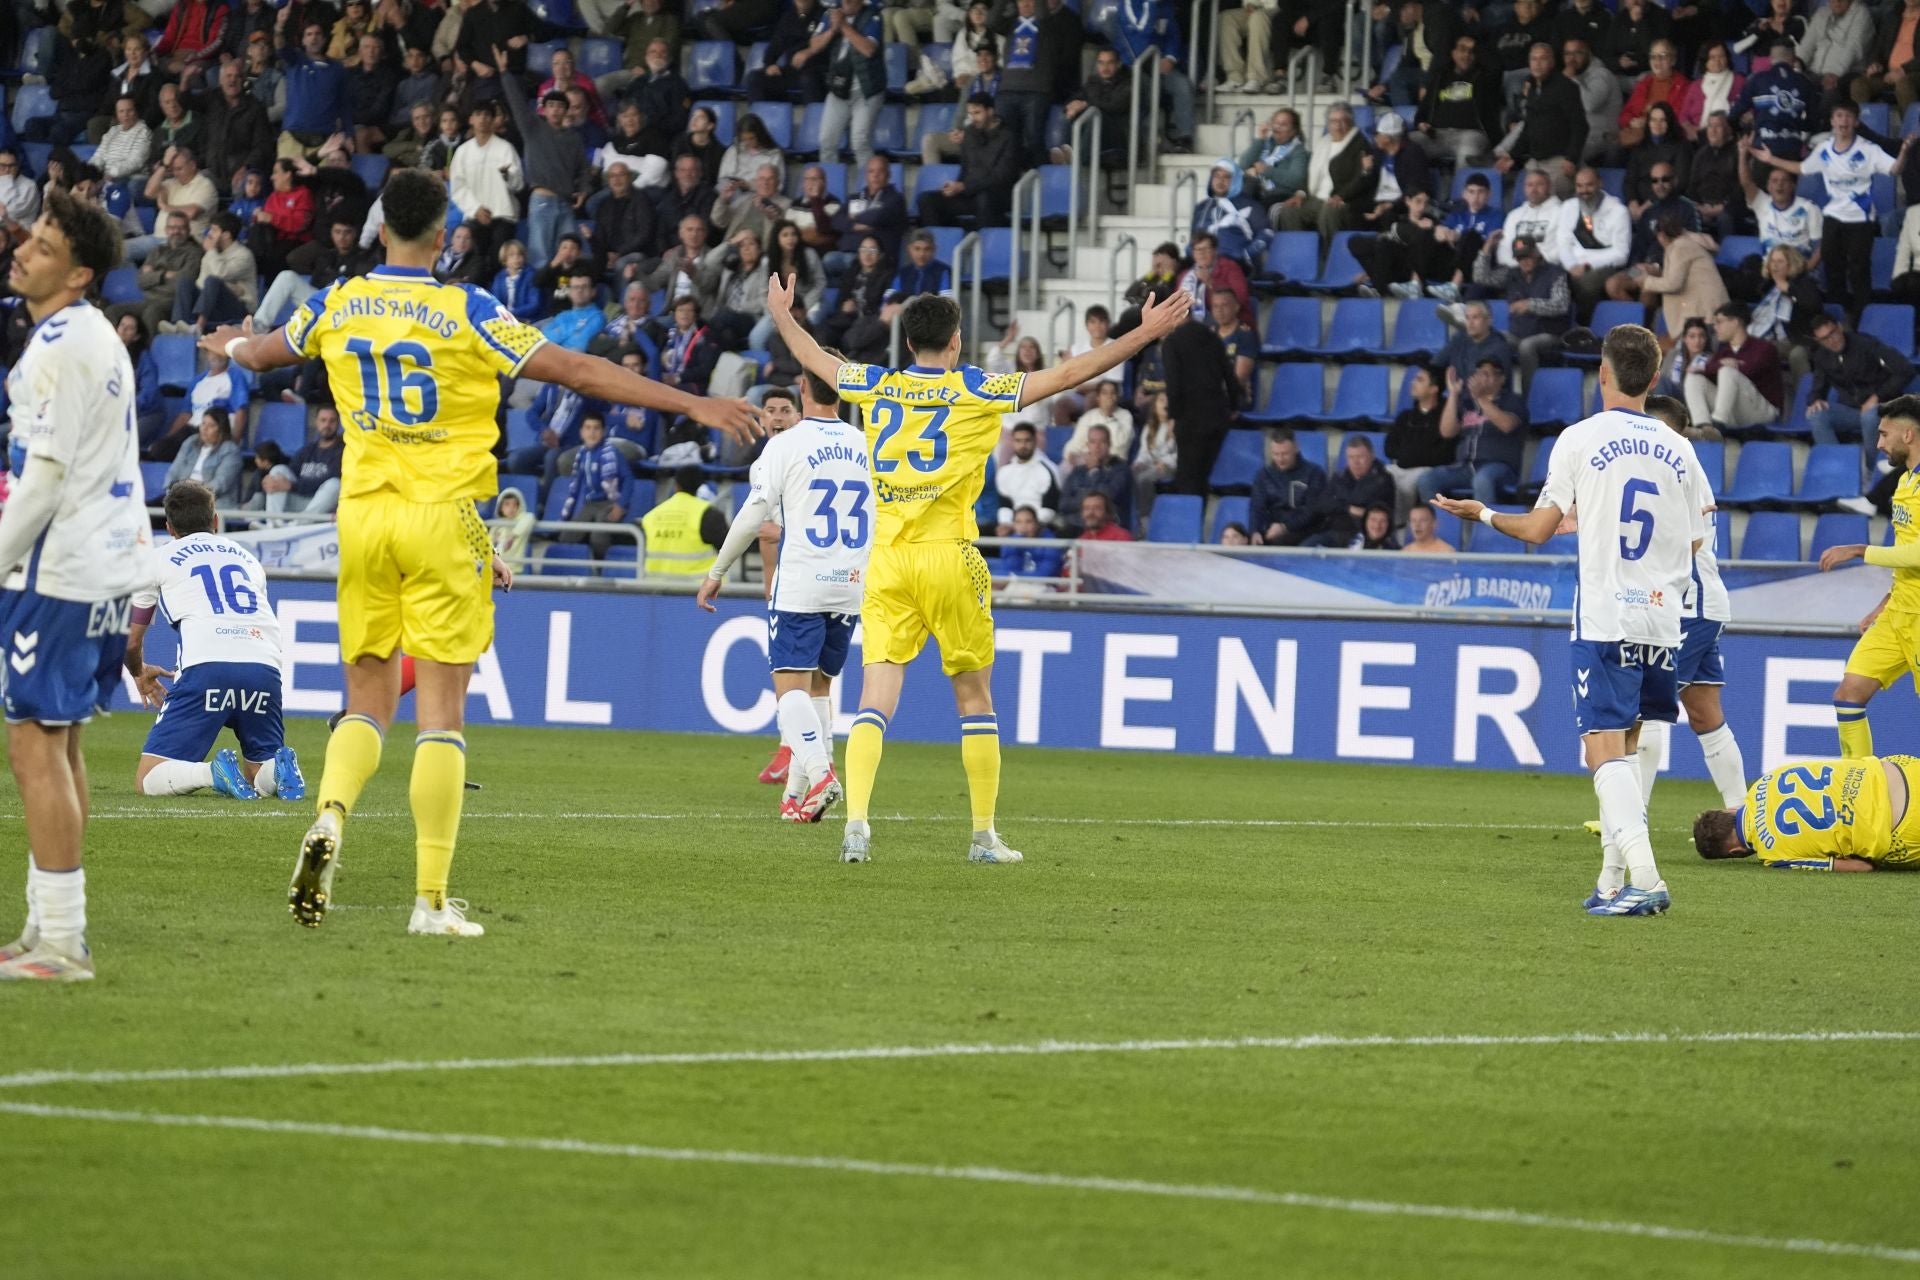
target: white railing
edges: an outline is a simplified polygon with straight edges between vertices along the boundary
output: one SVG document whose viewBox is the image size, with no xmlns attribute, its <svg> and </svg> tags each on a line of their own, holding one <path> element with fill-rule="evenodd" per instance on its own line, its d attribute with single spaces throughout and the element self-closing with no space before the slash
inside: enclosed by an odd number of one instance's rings
<svg viewBox="0 0 1920 1280">
<path fill-rule="evenodd" d="M 1182 172 L 1175 180 L 1170 197 L 1169 212 L 1169 239 L 1183 243 L 1183 231 L 1190 227 L 1193 207 L 1199 203 L 1200 182 L 1198 171 L 1189 169 Z M 1184 226 L 1180 213 L 1183 208 L 1188 211 L 1188 217 Z M 1182 200 L 1183 190 L 1191 192 L 1186 200 Z"/>
<path fill-rule="evenodd" d="M 1304 140 L 1317 139 L 1318 97 L 1316 90 L 1321 70 L 1320 56 L 1317 47 L 1311 45 L 1295 50 L 1289 57 L 1287 70 L 1288 82 L 1286 105 L 1301 123 L 1300 137 Z M 1304 91 L 1306 113 L 1301 113 L 1301 100 Z"/>
<path fill-rule="evenodd" d="M 1017 180 L 1012 191 L 1010 213 L 1011 249 L 1009 307 L 1017 311 L 1024 305 L 1032 309 L 1040 308 L 1041 242 L 1041 170 L 1034 167 Z M 1023 284 L 1030 300 L 1022 304 Z"/>
<path fill-rule="evenodd" d="M 1077 304 L 1070 298 L 1063 297 L 1057 301 L 1048 319 L 1049 348 L 1056 352 L 1066 352 L 1072 347 L 1077 319 Z M 1060 320 L 1065 315 L 1067 339 L 1063 342 L 1059 339 Z"/>
<path fill-rule="evenodd" d="M 1162 72 L 1161 64 L 1162 56 L 1157 45 L 1152 45 L 1135 58 L 1131 66 L 1130 126 L 1128 141 L 1128 188 L 1130 192 L 1142 182 L 1142 168 L 1140 159 L 1141 137 L 1141 92 L 1147 64 L 1151 64 L 1150 102 L 1148 118 L 1146 172 L 1149 178 L 1156 168 L 1160 131 Z"/>
<path fill-rule="evenodd" d="M 1072 122 L 1069 134 L 1071 161 L 1069 185 L 1068 236 L 1069 264 L 1080 242 L 1083 208 L 1086 233 L 1086 244 L 1090 247 L 1098 243 L 1101 194 L 1101 160 L 1103 121 L 1101 112 L 1090 106 Z M 1083 196 L 1082 180 L 1083 167 L 1085 184 Z"/>
<path fill-rule="evenodd" d="M 1213 115 L 1216 89 L 1215 82 L 1218 70 L 1220 30 L 1220 0 L 1193 0 L 1190 16 L 1188 74 L 1198 93 L 1205 93 L 1204 118 L 1211 119 Z M 1205 53 L 1202 58 L 1203 36 Z"/>
<path fill-rule="evenodd" d="M 964 310 L 966 325 L 963 342 L 967 349 L 975 349 L 982 340 L 981 323 L 983 312 L 984 295 L 981 277 L 984 261 L 983 246 L 979 231 L 968 232 L 955 247 L 953 268 L 956 274 L 956 296 L 959 292 L 960 274 L 963 262 L 971 267 L 970 278 L 968 282 L 968 302 Z"/>
<path fill-rule="evenodd" d="M 1122 234 L 1112 247 L 1109 254 L 1110 316 L 1117 321 L 1120 311 L 1120 302 L 1123 295 L 1123 281 L 1129 284 L 1138 277 L 1139 244 L 1131 234 Z M 1123 275 L 1117 268 L 1122 251 L 1129 253 L 1129 264 L 1127 272 Z"/>
</svg>

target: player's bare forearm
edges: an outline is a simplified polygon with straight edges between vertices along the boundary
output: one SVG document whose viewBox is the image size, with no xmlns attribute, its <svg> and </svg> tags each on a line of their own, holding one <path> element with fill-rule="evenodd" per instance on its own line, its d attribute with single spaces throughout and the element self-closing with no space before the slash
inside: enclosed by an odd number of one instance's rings
<svg viewBox="0 0 1920 1280">
<path fill-rule="evenodd" d="M 1115 367 L 1135 357 L 1149 345 L 1163 337 L 1192 313 L 1192 300 L 1185 291 L 1178 291 L 1167 298 L 1149 301 L 1143 310 L 1141 323 L 1125 336 L 1068 360 L 1050 369 L 1028 374 L 1023 383 L 1019 407 L 1023 408 L 1093 380 Z"/>
<path fill-rule="evenodd" d="M 1488 510 L 1484 504 L 1472 499 L 1458 500 L 1436 495 L 1433 504 L 1463 520 L 1489 523 L 1497 531 L 1532 545 L 1544 545 L 1558 530 L 1565 514 L 1557 507 L 1550 504 L 1522 513 L 1492 512 L 1490 519 L 1483 519 L 1482 513 Z"/>
<path fill-rule="evenodd" d="M 1846 857 L 1835 857 L 1832 861 L 1832 870 L 1836 872 L 1870 872 L 1874 870 L 1873 864 L 1861 859 Z"/>
<path fill-rule="evenodd" d="M 697 396 L 635 373 L 611 361 L 574 352 L 548 342 L 539 347 L 523 367 L 522 374 L 535 380 L 560 384 L 587 397 L 687 416 L 705 425 L 720 428 L 744 443 L 762 434 L 756 411 L 744 401 Z"/>
<path fill-rule="evenodd" d="M 284 327 L 265 334 L 253 334 L 250 319 L 242 326 L 223 326 L 202 337 L 199 347 L 209 354 L 228 355 L 234 362 L 250 372 L 260 372 L 297 365 L 304 362 L 304 357 L 294 351 L 284 334 Z"/>
<path fill-rule="evenodd" d="M 841 361 L 828 354 L 811 334 L 792 314 L 790 309 L 773 311 L 776 327 L 792 354 L 807 371 L 825 380 L 830 386 L 837 385 Z"/>
<path fill-rule="evenodd" d="M 126 644 L 124 664 L 129 674 L 136 679 L 141 675 L 144 664 L 143 652 L 144 638 L 149 624 L 136 622 L 131 624 Z"/>
</svg>

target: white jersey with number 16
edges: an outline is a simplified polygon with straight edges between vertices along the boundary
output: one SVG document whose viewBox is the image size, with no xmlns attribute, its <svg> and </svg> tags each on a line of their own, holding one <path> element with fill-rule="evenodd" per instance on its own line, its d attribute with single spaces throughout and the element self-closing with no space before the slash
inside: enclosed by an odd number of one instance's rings
<svg viewBox="0 0 1920 1280">
<path fill-rule="evenodd" d="M 1680 645 L 1683 596 L 1690 584 L 1694 543 L 1708 532 L 1697 489 L 1699 465 L 1691 443 L 1648 414 L 1615 408 L 1587 418 L 1564 432 L 1556 443 L 1538 505 L 1579 512 L 1578 583 L 1574 612 L 1573 639 L 1597 642 L 1625 642 L 1670 647 Z"/>
<path fill-rule="evenodd" d="M 165 619 L 178 629 L 180 637 L 179 670 L 207 663 L 254 663 L 281 667 L 279 624 L 267 596 L 267 577 L 257 560 L 241 546 L 212 533 L 194 533 L 160 547 L 155 554 L 160 566 L 158 591 L 137 592 L 132 600 L 136 609 L 152 607 L 157 601 Z"/>
</svg>

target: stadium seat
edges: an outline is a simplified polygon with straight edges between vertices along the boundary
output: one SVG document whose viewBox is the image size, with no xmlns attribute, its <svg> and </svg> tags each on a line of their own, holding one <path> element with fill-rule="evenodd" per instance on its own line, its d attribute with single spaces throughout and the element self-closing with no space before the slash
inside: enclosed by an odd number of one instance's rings
<svg viewBox="0 0 1920 1280">
<path fill-rule="evenodd" d="M 360 153 L 353 156 L 350 162 L 351 169 L 366 185 L 369 191 L 378 192 L 385 182 L 390 166 L 390 161 L 384 156 L 372 153 Z"/>
<path fill-rule="evenodd" d="M 1869 304 L 1863 310 L 1857 331 L 1876 337 L 1904 356 L 1911 358 L 1914 354 L 1914 307 L 1904 304 Z"/>
<path fill-rule="evenodd" d="M 1715 538 L 1715 555 L 1717 560 L 1723 562 L 1733 559 L 1733 547 L 1731 531 L 1732 525 L 1731 513 L 1726 512 L 1717 512 L 1714 520 L 1716 533 Z"/>
<path fill-rule="evenodd" d="M 1577 368 L 1541 368 L 1536 370 L 1527 401 L 1528 422 L 1532 429 L 1558 429 L 1579 421 L 1585 416 L 1582 409 L 1583 372 Z"/>
<path fill-rule="evenodd" d="M 1247 490 L 1264 464 L 1264 433 L 1252 430 L 1236 429 L 1227 432 L 1209 478 L 1209 487 L 1213 490 Z"/>
<path fill-rule="evenodd" d="M 551 63 L 553 55 L 557 50 L 565 45 L 564 41 L 531 42 L 526 48 L 527 62 L 527 72 L 542 80 L 551 75 Z"/>
<path fill-rule="evenodd" d="M 1237 496 L 1225 496 L 1216 500 L 1214 513 L 1208 539 L 1212 543 L 1218 543 L 1227 524 L 1238 523 L 1245 527 L 1248 517 L 1249 499 Z"/>
<path fill-rule="evenodd" d="M 1315 429 L 1294 431 L 1294 439 L 1303 460 L 1330 472 L 1329 457 L 1329 432 Z"/>
<path fill-rule="evenodd" d="M 1335 235 L 1330 245 L 1326 262 L 1318 278 L 1300 282 L 1301 286 L 1310 290 L 1326 292 L 1352 289 L 1365 273 L 1351 251 L 1351 241 L 1357 233 L 1343 230 Z"/>
<path fill-rule="evenodd" d="M 1718 265 L 1736 269 L 1747 257 L 1756 256 L 1760 253 L 1760 241 L 1757 236 L 1737 235 L 1729 235 L 1721 243 L 1714 259 Z M 1596 324 L 1595 333 L 1604 333 Z"/>
<path fill-rule="evenodd" d="M 1557 437 L 1549 436 L 1539 441 L 1535 449 L 1532 463 L 1528 470 L 1526 480 L 1521 487 L 1522 491 L 1535 495 L 1544 488 L 1550 463 Z"/>
<path fill-rule="evenodd" d="M 539 475 L 520 473 L 503 473 L 498 476 L 498 489 L 517 488 L 528 503 L 532 504 L 536 501 L 541 480 Z"/>
<path fill-rule="evenodd" d="M 140 462 L 140 469 L 143 486 L 145 504 L 151 506 L 158 505 L 163 497 L 166 485 L 166 477 L 171 465 L 167 462 Z"/>
<path fill-rule="evenodd" d="M 560 514 L 570 490 L 570 485 L 564 477 L 552 486 L 548 493 L 540 518 L 545 521 L 556 521 L 562 518 Z M 529 494 L 529 502 L 533 501 L 535 495 Z"/>
<path fill-rule="evenodd" d="M 48 86 L 44 84 L 23 84 L 16 89 L 10 120 L 16 134 L 22 130 L 28 120 L 55 115 L 57 110 Z"/>
<path fill-rule="evenodd" d="M 1070 440 L 1075 429 L 1073 426 L 1050 426 L 1045 427 L 1044 450 L 1047 457 L 1057 464 L 1063 463 L 1065 446 Z"/>
<path fill-rule="evenodd" d="M 1196 494 L 1163 494 L 1156 498 L 1149 521 L 1147 542 L 1188 544 L 1201 542 L 1203 507 L 1204 500 Z"/>
<path fill-rule="evenodd" d="M 1893 278 L 1899 248 L 1897 236 L 1879 236 L 1873 240 L 1870 254 L 1871 276 L 1876 292 L 1888 293 L 1887 287 Z"/>
<path fill-rule="evenodd" d="M 612 578 L 633 579 L 639 578 L 638 545 L 632 542 L 616 541 L 608 548 L 601 572 L 602 577 Z"/>
<path fill-rule="evenodd" d="M 1598 168 L 1596 172 L 1600 180 L 1603 192 L 1624 200 L 1626 171 L 1624 168 Z"/>
<path fill-rule="evenodd" d="M 1313 420 L 1350 424 L 1358 419 L 1368 419 L 1390 423 L 1388 380 L 1388 371 L 1385 365 L 1348 365 L 1341 368 L 1331 410 L 1326 413 L 1307 413 L 1306 417 Z"/>
<path fill-rule="evenodd" d="M 758 100 L 747 103 L 748 112 L 757 116 L 765 125 L 772 141 L 783 150 L 791 148 L 793 129 L 792 106 L 784 101 Z"/>
<path fill-rule="evenodd" d="M 1308 354 L 1332 359 L 1349 358 L 1376 353 L 1384 344 L 1384 310 L 1381 298 L 1342 298 L 1336 303 L 1323 340 L 1319 345 L 1309 350 Z"/>
<path fill-rule="evenodd" d="M 809 103 L 803 109 L 799 125 L 794 134 L 792 145 L 789 149 L 794 156 L 817 156 L 820 149 L 820 134 L 824 116 L 824 103 Z"/>
<path fill-rule="evenodd" d="M 1749 517 L 1741 545 L 1740 558 L 1746 560 L 1797 562 L 1801 560 L 1799 516 L 1788 512 L 1758 512 Z"/>
<path fill-rule="evenodd" d="M 716 121 L 715 138 L 725 146 L 732 146 L 737 123 L 738 105 L 735 101 L 707 98 L 694 102 L 694 109 L 704 109 L 711 113 Z"/>
<path fill-rule="evenodd" d="M 686 78 L 689 87 L 696 92 L 711 89 L 732 89 L 736 83 L 735 59 L 737 50 L 735 44 L 725 40 L 703 40 L 693 43 L 691 51 L 691 59 Z"/>
<path fill-rule="evenodd" d="M 1282 297 L 1272 303 L 1262 330 L 1263 335 L 1261 355 L 1272 358 L 1290 357 L 1298 354 L 1310 354 L 1320 343 L 1321 305 L 1318 299 L 1309 297 Z"/>
<path fill-rule="evenodd" d="M 1470 531 L 1466 549 L 1469 554 L 1514 556 L 1525 554 L 1531 549 L 1530 545 L 1491 527 L 1478 527 Z M 1523 514 L 1526 509 L 1516 505 L 1497 503 L 1492 505 L 1492 509 L 1500 513 Z"/>
<path fill-rule="evenodd" d="M 1277 366 L 1272 373 L 1265 407 L 1261 412 L 1244 414 L 1246 420 L 1257 424 L 1280 423 L 1299 420 L 1315 414 L 1324 403 L 1323 375 L 1319 364 L 1284 363 Z"/>
<path fill-rule="evenodd" d="M 272 441 L 290 457 L 304 447 L 307 441 L 307 418 L 306 405 L 269 401 L 257 407 L 252 434 L 254 447 L 265 441 Z"/>
<path fill-rule="evenodd" d="M 957 164 L 920 165 L 914 185 L 912 196 L 917 216 L 919 199 L 928 191 L 937 191 L 945 182 L 958 180 L 959 167 Z"/>
<path fill-rule="evenodd" d="M 924 139 L 927 135 L 948 132 L 953 128 L 957 110 L 956 103 L 927 103 L 920 107 L 914 133 L 918 139 Z"/>
<path fill-rule="evenodd" d="M 19 73 L 45 76 L 50 72 L 56 43 L 56 29 L 50 25 L 29 32 L 21 43 Z"/>
<path fill-rule="evenodd" d="M 538 444 L 542 424 L 535 418 L 531 409 L 512 409 L 506 414 L 507 445 L 510 450 L 528 447 Z"/>
<path fill-rule="evenodd" d="M 1886 103 L 1871 102 L 1860 106 L 1860 125 L 1883 136 L 1887 134 L 1891 126 L 1891 109 Z"/>
<path fill-rule="evenodd" d="M 102 299 L 108 305 L 142 302 L 144 296 L 137 283 L 137 269 L 129 265 L 122 265 L 109 272 L 102 283 Z"/>
<path fill-rule="evenodd" d="M 1807 458 L 1800 485 L 1793 498 L 1796 502 L 1807 505 L 1822 505 L 1842 499 L 1859 497 L 1862 492 L 1861 469 L 1861 450 L 1852 443 L 1813 445 Z"/>
<path fill-rule="evenodd" d="M 1435 533 L 1438 538 L 1458 551 L 1464 547 L 1464 527 L 1459 518 L 1436 507 L 1433 508 L 1435 519 Z"/>
<path fill-rule="evenodd" d="M 962 227 L 926 227 L 921 229 L 932 235 L 934 239 L 936 260 L 946 263 L 951 267 L 956 249 L 967 233 Z"/>
<path fill-rule="evenodd" d="M 1694 446 L 1696 456 L 1714 494 L 1719 495 L 1725 487 L 1725 443 L 1718 441 L 1695 441 Z"/>
<path fill-rule="evenodd" d="M 608 38 L 590 38 L 582 41 L 577 61 L 580 72 L 595 81 L 601 76 L 623 69 L 624 41 Z"/>
<path fill-rule="evenodd" d="M 902 99 L 907 84 L 912 78 L 912 58 L 907 45 L 895 42 L 890 42 L 883 45 L 883 60 L 886 80 L 885 89 L 890 96 Z"/>
<path fill-rule="evenodd" d="M 1040 167 L 1040 205 L 1042 227 L 1049 229 L 1064 229 L 1069 212 L 1071 198 L 1072 166 L 1049 164 Z"/>
<path fill-rule="evenodd" d="M 1269 288 L 1282 283 L 1301 284 L 1317 275 L 1319 259 L 1319 236 L 1315 231 L 1278 231 L 1267 246 L 1264 271 L 1254 277 L 1253 284 Z"/>
<path fill-rule="evenodd" d="M 1419 361 L 1428 359 L 1446 346 L 1449 336 L 1438 316 L 1438 301 L 1430 299 L 1414 299 L 1401 301 L 1394 325 L 1392 341 L 1379 350 L 1379 355 L 1398 360 Z"/>
<path fill-rule="evenodd" d="M 552 542 L 539 548 L 535 556 L 538 574 L 542 576 L 590 576 L 592 571 L 588 564 L 592 559 L 591 549 L 584 543 L 566 543 Z"/>
<path fill-rule="evenodd" d="M 1767 503 L 1783 503 L 1793 499 L 1791 444 L 1783 442 L 1751 442 L 1743 445 L 1738 458 L 1734 482 L 1721 497 L 1721 502 L 1746 506 Z"/>
<path fill-rule="evenodd" d="M 1578 556 L 1579 538 L 1577 533 L 1552 535 L 1546 542 L 1534 548 L 1534 554 L 1556 556 Z"/>
<path fill-rule="evenodd" d="M 194 382 L 196 373 L 196 341 L 193 336 L 181 334 L 163 334 L 154 338 L 150 347 L 163 387 L 185 391 Z"/>
<path fill-rule="evenodd" d="M 1804 376 L 1798 380 L 1793 393 L 1789 410 L 1780 422 L 1771 426 L 1771 433 L 1777 435 L 1810 436 L 1811 426 L 1807 419 L 1807 407 L 1810 397 L 1811 378 Z"/>
<path fill-rule="evenodd" d="M 917 141 L 909 142 L 905 110 L 901 104 L 884 104 L 877 113 L 870 143 L 876 151 L 891 158 L 901 159 L 920 155 Z M 889 50 L 905 50 L 901 45 L 889 45 Z"/>
<path fill-rule="evenodd" d="M 20 145 L 19 150 L 24 176 L 43 178 L 47 175 L 49 161 L 54 148 L 50 143 L 40 142 L 27 142 Z"/>
<path fill-rule="evenodd" d="M 1010 280 L 1014 272 L 1016 246 L 1011 227 L 987 227 L 979 230 L 981 250 L 981 278 L 983 283 L 990 286 Z M 972 267 L 970 263 L 955 264 L 955 285 L 961 283 L 963 274 Z M 971 275 L 965 275 L 965 279 L 971 281 Z"/>
<path fill-rule="evenodd" d="M 1829 513 L 1818 516 L 1807 556 L 1808 560 L 1816 562 L 1828 548 L 1839 545 L 1870 544 L 1869 522 L 1867 516 L 1848 513 Z"/>
</svg>

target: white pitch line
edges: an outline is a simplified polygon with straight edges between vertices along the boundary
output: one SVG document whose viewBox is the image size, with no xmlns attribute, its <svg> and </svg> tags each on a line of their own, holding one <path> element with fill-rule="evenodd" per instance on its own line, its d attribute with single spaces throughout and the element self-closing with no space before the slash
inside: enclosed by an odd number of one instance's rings
<svg viewBox="0 0 1920 1280">
<path fill-rule="evenodd" d="M 1051 1040 L 1021 1043 L 962 1043 L 808 1049 L 633 1053 L 592 1055 L 239 1065 L 141 1070 L 33 1071 L 0 1076 L 0 1090 L 71 1084 L 109 1085 L 158 1082 L 268 1079 L 474 1071 L 918 1060 L 930 1059 L 1263 1050 L 1287 1051 L 1388 1048 L 1492 1048 L 1764 1043 L 1920 1042 L 1920 1030 L 1838 1030 L 1834 1031 L 1740 1031 L 1685 1033 L 1647 1032 L 1520 1035 L 1341 1036 L 1325 1035 L 1076 1041 Z"/>
<path fill-rule="evenodd" d="M 769 1168 L 993 1184 L 1315 1210 L 1372 1216 L 1430 1219 L 1781 1252 L 1920 1264 L 1920 1250 L 1879 1244 L 1741 1234 L 1652 1223 L 1593 1220 L 1510 1209 L 1359 1199 L 1231 1186 L 1047 1173 L 987 1166 L 951 1166 L 718 1149 L 673 1148 L 569 1139 L 421 1131 L 233 1116 L 125 1111 L 0 1102 L 0 1114 L 175 1128 L 194 1128 L 394 1143 L 582 1155 L 647 1161 Z"/>
</svg>

